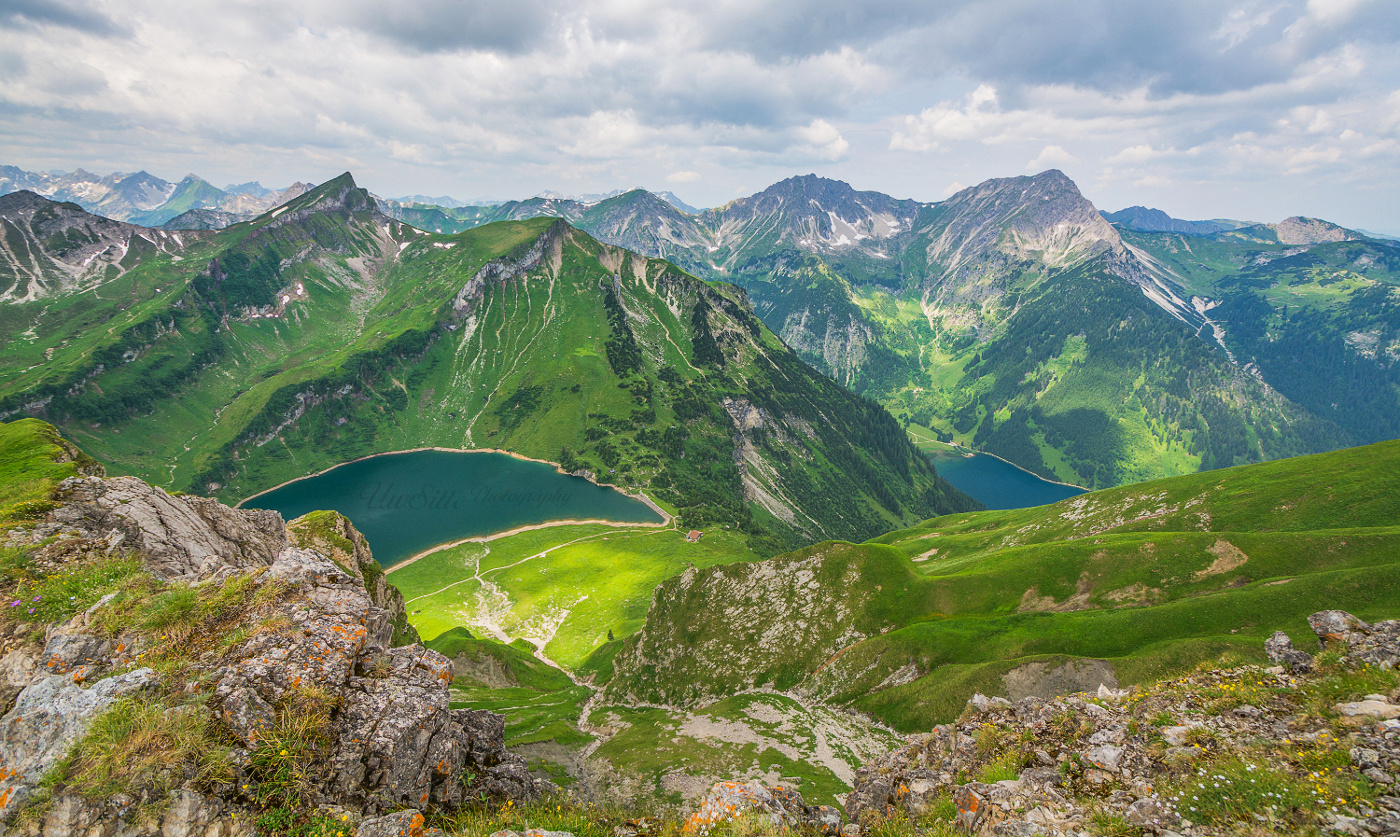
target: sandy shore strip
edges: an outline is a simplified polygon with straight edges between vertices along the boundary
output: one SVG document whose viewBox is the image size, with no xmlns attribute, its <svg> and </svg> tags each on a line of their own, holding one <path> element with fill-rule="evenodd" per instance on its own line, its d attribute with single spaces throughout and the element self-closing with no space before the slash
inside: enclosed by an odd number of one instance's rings
<svg viewBox="0 0 1400 837">
<path fill-rule="evenodd" d="M 663 529 L 672 526 L 672 518 L 663 511 L 656 509 L 666 520 L 662 523 L 632 523 L 595 519 L 580 520 L 568 519 L 521 526 L 501 532 L 480 536 L 474 536 L 435 546 L 414 555 L 385 569 L 387 575 L 434 553 L 469 543 L 484 543 L 513 536 L 524 532 L 564 526 L 593 525 L 601 525 L 617 528 L 642 528 Z"/>
</svg>

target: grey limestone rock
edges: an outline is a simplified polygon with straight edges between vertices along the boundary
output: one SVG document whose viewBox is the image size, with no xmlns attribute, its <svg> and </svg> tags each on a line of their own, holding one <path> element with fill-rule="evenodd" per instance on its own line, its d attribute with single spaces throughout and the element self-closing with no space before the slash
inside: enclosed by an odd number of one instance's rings
<svg viewBox="0 0 1400 837">
<path fill-rule="evenodd" d="M 1305 673 L 1313 670 L 1314 664 L 1312 657 L 1306 653 L 1294 648 L 1288 635 L 1282 631 L 1276 631 L 1265 643 L 1265 650 L 1270 660 L 1281 665 L 1287 670 L 1297 673 Z"/>
<path fill-rule="evenodd" d="M 1400 622 L 1392 620 L 1369 624 L 1346 612 L 1334 610 L 1315 613 L 1309 617 L 1309 622 L 1324 649 L 1339 646 L 1345 650 L 1345 659 L 1354 664 L 1363 664 L 1388 669 L 1400 664 Z"/>
<path fill-rule="evenodd" d="M 408 809 L 390 814 L 362 821 L 356 831 L 356 837 L 422 837 L 425 833 L 425 819 L 417 809 Z"/>
<path fill-rule="evenodd" d="M 774 826 L 810 829 L 824 835 L 841 834 L 842 822 L 841 812 L 828 806 L 809 806 L 798 791 L 785 787 L 770 787 L 753 779 L 745 783 L 731 781 L 716 783 L 701 801 L 698 810 L 689 818 L 687 830 L 704 829 L 713 824 L 754 812 L 767 817 Z"/>
<path fill-rule="evenodd" d="M 1369 625 L 1351 614 L 1337 610 L 1316 612 L 1308 617 L 1309 624 L 1319 638 L 1320 646 L 1325 649 L 1330 645 L 1338 642 L 1346 644 L 1353 633 L 1367 629 Z"/>
<path fill-rule="evenodd" d="M 158 677 L 152 669 L 145 668 L 100 681 L 87 690 L 75 684 L 70 676 L 48 675 L 28 686 L 20 693 L 13 708 L 0 721 L 0 808 L 0 817 L 10 813 L 31 794 L 42 777 L 66 752 L 68 747 L 85 733 L 94 718 L 102 711 L 122 697 L 134 694 L 154 684 Z"/>
<path fill-rule="evenodd" d="M 85 537 L 139 552 L 147 571 L 164 580 L 198 581 L 272 563 L 287 545 L 286 531 L 279 513 L 273 511 L 232 509 L 212 499 L 192 496 L 173 496 L 134 477 L 72 477 L 59 484 L 58 496 L 65 504 L 49 514 L 49 524 L 82 533 Z"/>
<path fill-rule="evenodd" d="M 523 759 L 504 749 L 504 718 L 493 713 L 450 709 L 447 686 L 452 680 L 452 665 L 445 656 L 418 645 L 390 647 L 394 629 L 390 614 L 374 604 L 360 579 L 338 563 L 312 551 L 289 546 L 274 562 L 267 575 L 295 587 L 298 595 L 289 631 L 258 634 L 236 650 L 214 688 L 214 703 L 223 722 L 249 747 L 255 747 L 262 729 L 275 720 L 278 708 L 314 687 L 341 705 L 332 722 L 333 747 L 323 763 L 322 800 L 375 814 L 405 806 L 457 806 L 469 791 L 463 776 L 472 778 L 472 787 L 501 798 L 530 799 L 554 788 L 530 776 Z"/>
</svg>

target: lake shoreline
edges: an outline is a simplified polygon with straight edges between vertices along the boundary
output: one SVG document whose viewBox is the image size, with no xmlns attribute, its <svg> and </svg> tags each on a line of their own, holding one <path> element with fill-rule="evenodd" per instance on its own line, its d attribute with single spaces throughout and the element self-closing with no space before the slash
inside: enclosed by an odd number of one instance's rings
<svg viewBox="0 0 1400 837">
<path fill-rule="evenodd" d="M 671 527 L 672 522 L 669 518 L 666 523 L 632 523 L 595 519 L 579 520 L 568 519 L 535 524 L 524 525 L 505 531 L 484 535 L 465 538 L 432 547 L 383 569 L 388 574 L 436 553 L 469 543 L 484 543 L 509 537 L 525 532 L 565 526 L 588 525 L 600 525 L 619 528 L 646 528 L 665 529 Z"/>
<path fill-rule="evenodd" d="M 428 451 L 471 454 L 475 453 L 502 454 L 521 461 L 533 462 L 552 466 L 561 475 L 577 477 L 597 486 L 609 488 L 646 505 L 663 519 L 662 526 L 670 525 L 674 517 L 642 491 L 632 492 L 612 484 L 600 482 L 591 477 L 565 471 L 560 464 L 547 460 L 529 457 L 512 451 L 493 448 L 482 448 L 462 449 L 433 446 L 415 448 L 371 454 L 342 462 L 317 472 L 292 479 L 249 496 L 236 503 L 232 508 L 243 508 L 245 504 L 259 497 L 300 481 L 320 476 L 342 467 L 375 458 Z M 655 524 L 635 524 L 640 525 L 659 525 Z"/>
<path fill-rule="evenodd" d="M 1000 460 L 1008 465 L 1047 483 L 1077 489 L 1087 493 L 1091 489 L 1074 484 L 1045 478 L 996 454 L 985 451 L 961 447 L 949 452 L 964 458 L 970 458 L 980 454 Z M 924 452 L 928 455 L 936 456 L 938 452 Z"/>
</svg>

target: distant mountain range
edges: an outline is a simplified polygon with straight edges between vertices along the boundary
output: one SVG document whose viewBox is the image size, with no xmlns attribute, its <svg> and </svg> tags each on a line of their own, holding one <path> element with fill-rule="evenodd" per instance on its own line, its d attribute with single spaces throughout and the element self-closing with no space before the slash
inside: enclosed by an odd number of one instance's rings
<svg viewBox="0 0 1400 837">
<path fill-rule="evenodd" d="M 1252 222 L 1235 221 L 1226 219 L 1218 219 L 1199 221 L 1187 221 L 1174 218 L 1161 210 L 1138 206 L 1134 206 L 1113 213 L 1101 212 L 1107 220 L 1121 227 L 1146 232 L 1173 232 L 1203 236 L 1245 226 L 1251 226 Z"/>
<path fill-rule="evenodd" d="M 218 188 L 192 173 L 175 184 L 144 172 L 97 175 L 82 169 L 71 172 L 31 172 L 12 166 L 0 166 L 0 196 L 25 189 L 56 201 L 70 201 L 93 213 L 116 220 L 173 230 L 219 229 L 249 220 L 305 192 L 311 185 L 299 182 L 285 189 L 270 189 L 255 181 Z M 479 199 L 463 201 L 447 196 L 410 195 L 391 199 L 375 198 L 386 207 L 436 206 L 451 209 L 498 206 L 505 201 Z M 623 194 L 623 189 L 605 193 L 569 195 L 551 191 L 542 192 L 536 197 L 590 204 Z M 655 194 L 682 211 L 693 214 L 699 212 L 668 190 Z"/>
<path fill-rule="evenodd" d="M 30 172 L 11 166 L 0 166 L 0 195 L 26 190 L 54 200 L 71 202 L 96 215 L 149 227 L 166 227 L 170 229 L 215 229 L 252 218 L 305 192 L 309 184 L 298 183 L 281 190 L 268 189 L 255 182 L 233 185 L 221 190 L 192 173 L 174 184 L 143 171 L 99 176 L 81 169 L 65 174 Z"/>
<path fill-rule="evenodd" d="M 450 206 L 374 199 L 377 212 L 420 229 L 448 235 L 499 222 L 555 216 L 605 243 L 671 262 L 695 276 L 744 288 L 759 318 L 804 360 L 848 388 L 880 402 L 917 434 L 992 452 L 1050 479 L 1099 487 L 1400 437 L 1400 247 L 1320 219 L 1294 217 L 1275 223 L 1180 220 L 1140 206 L 1105 216 L 1058 170 L 1039 175 L 989 180 L 936 203 L 901 200 L 812 175 L 791 178 L 722 207 L 693 213 L 640 188 L 589 201 L 546 195 L 494 205 Z M 124 268 L 122 248 L 98 243 L 124 237 L 131 247 L 159 250 L 173 246 L 166 239 L 85 220 L 60 242 L 50 233 L 26 232 L 46 257 L 10 252 L 15 269 L 7 297 L 30 299 L 44 287 L 73 288 Z M 217 228 L 228 210 L 200 209 L 184 216 L 187 225 Z M 62 247 L 76 247 L 102 253 L 59 268 Z M 126 190 L 157 200 L 160 186 L 138 178 Z"/>
</svg>

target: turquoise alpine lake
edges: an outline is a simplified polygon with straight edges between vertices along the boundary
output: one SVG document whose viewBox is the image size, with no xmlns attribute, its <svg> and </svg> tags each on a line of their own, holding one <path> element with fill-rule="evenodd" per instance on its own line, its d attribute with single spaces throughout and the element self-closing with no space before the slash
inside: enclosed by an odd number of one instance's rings
<svg viewBox="0 0 1400 837">
<path fill-rule="evenodd" d="M 1022 508 L 1048 504 L 1084 493 L 1085 488 L 1048 481 L 992 455 L 981 453 L 964 454 L 951 451 L 936 451 L 928 454 L 939 475 L 960 490 L 994 510 Z"/>
<path fill-rule="evenodd" d="M 644 503 L 614 489 L 559 472 L 550 464 L 521 460 L 502 453 L 424 450 L 381 455 L 347 463 L 316 475 L 294 481 L 243 501 L 242 507 L 277 510 L 289 521 L 314 510 L 335 510 L 347 516 L 366 538 L 377 561 L 386 568 L 434 546 L 526 526 L 564 520 L 604 520 L 621 523 L 662 523 L 662 517 Z"/>
</svg>

